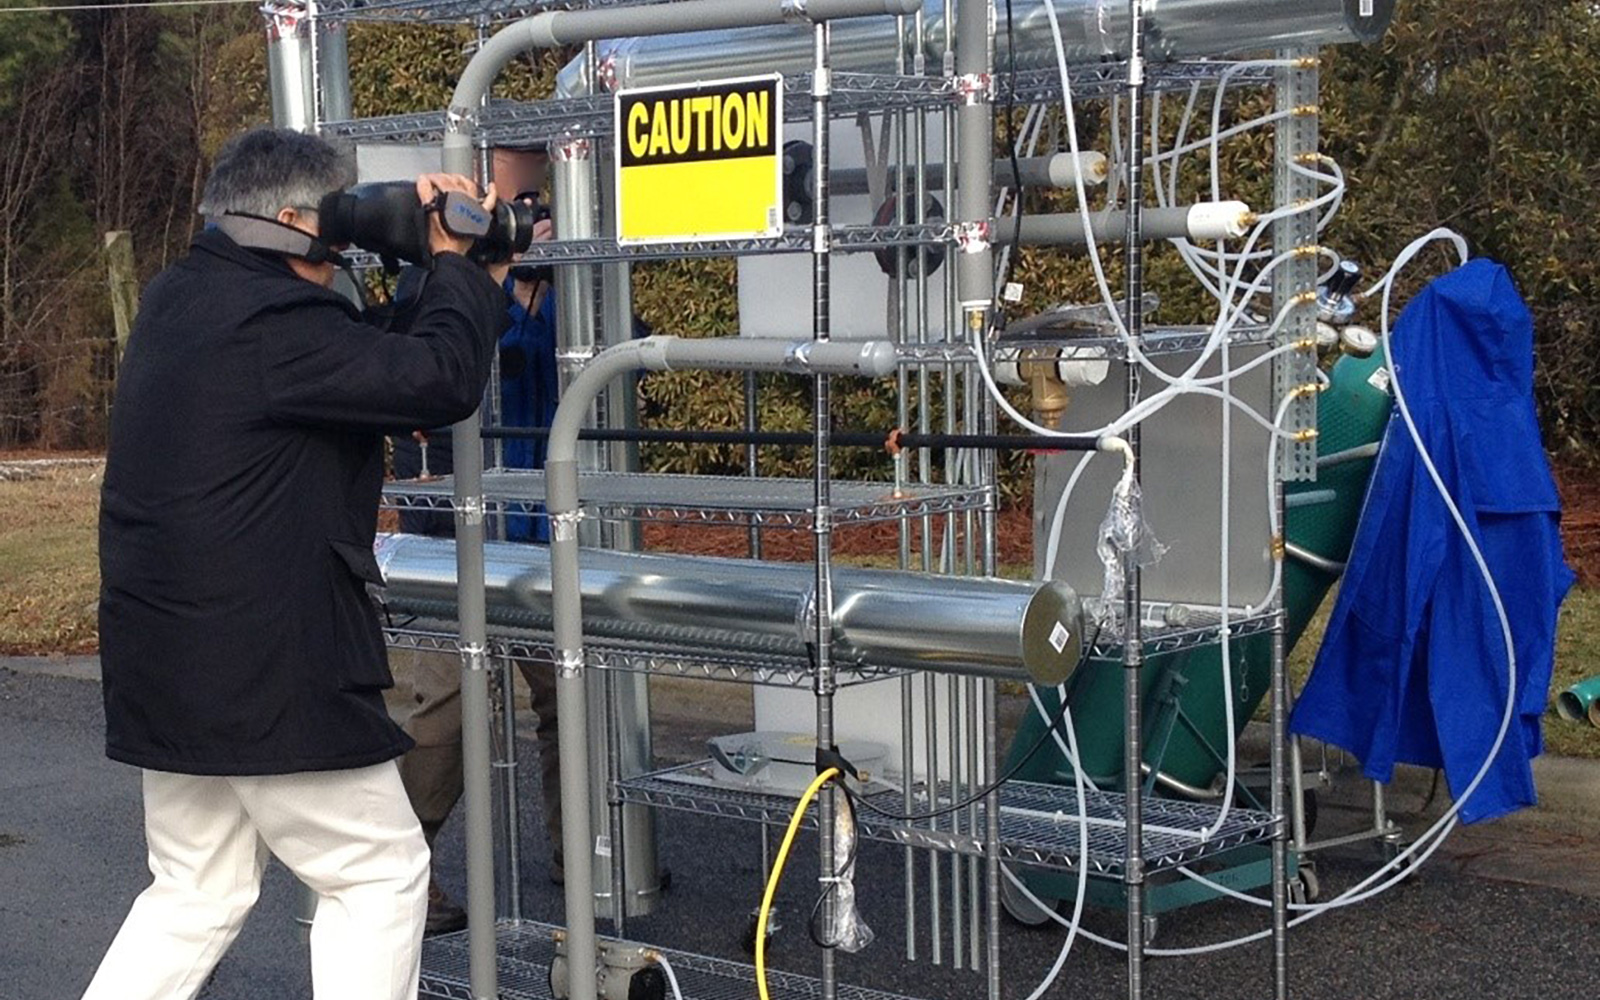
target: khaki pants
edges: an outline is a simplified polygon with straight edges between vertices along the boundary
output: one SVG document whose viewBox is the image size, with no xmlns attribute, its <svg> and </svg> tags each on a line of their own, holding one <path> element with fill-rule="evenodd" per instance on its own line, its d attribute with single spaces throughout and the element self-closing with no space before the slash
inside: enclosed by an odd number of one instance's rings
<svg viewBox="0 0 1600 1000">
<path fill-rule="evenodd" d="M 401 778 L 430 844 L 463 793 L 462 716 L 460 688 L 461 659 L 457 654 L 392 648 L 388 660 L 397 685 L 388 694 L 391 714 L 418 745 L 399 760 Z M 562 869 L 558 728 L 553 664 L 519 664 L 519 668 L 530 689 L 532 706 L 537 716 L 536 730 L 545 823 L 556 871 Z"/>
<path fill-rule="evenodd" d="M 429 852 L 392 762 L 359 769 L 246 777 L 192 776 L 144 770 L 143 793 L 151 885 L 137 898 L 87 990 L 83 1000 L 187 1000 L 195 996 L 236 937 L 255 902 L 269 851 L 317 893 L 318 901 L 310 935 L 313 994 L 316 1000 L 413 1000 L 417 996 L 422 936 L 427 906 Z"/>
</svg>

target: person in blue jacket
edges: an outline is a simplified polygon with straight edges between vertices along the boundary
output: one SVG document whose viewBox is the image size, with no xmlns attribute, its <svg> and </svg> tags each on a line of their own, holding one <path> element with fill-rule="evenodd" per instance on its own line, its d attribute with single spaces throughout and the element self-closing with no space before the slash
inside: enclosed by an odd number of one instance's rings
<svg viewBox="0 0 1600 1000">
<path fill-rule="evenodd" d="M 396 682 L 389 709 L 416 746 L 400 760 L 400 775 L 430 846 L 463 793 L 460 659 L 455 655 L 395 648 L 389 655 Z M 550 426 L 558 400 L 554 293 L 546 272 L 515 266 L 503 283 L 510 324 L 499 340 L 500 419 L 506 426 Z M 559 731 L 552 665 L 521 662 L 519 667 L 530 690 L 530 702 L 535 713 L 545 826 L 551 848 L 550 878 L 563 881 L 558 745 Z M 393 471 L 396 479 L 413 479 L 428 476 L 448 475 L 453 469 L 449 426 L 393 437 Z M 547 178 L 548 156 L 543 146 L 494 149 L 492 177 L 497 191 L 516 192 L 517 199 L 537 201 Z M 427 934 L 451 932 L 465 927 L 466 913 L 437 883 L 429 880 Z M 402 511 L 399 526 L 405 532 L 453 537 L 453 513 L 445 511 Z M 544 465 L 544 439 L 509 439 L 503 442 L 504 466 L 513 469 L 539 469 Z M 548 519 L 541 514 L 514 514 L 503 517 L 504 538 L 513 542 L 547 542 Z M 534 240 L 551 239 L 551 222 L 546 218 L 536 225 Z"/>
<path fill-rule="evenodd" d="M 1536 802 L 1530 759 L 1543 751 L 1541 724 L 1551 681 L 1558 609 L 1574 579 L 1562 556 L 1559 500 L 1544 451 L 1532 396 L 1533 322 L 1504 266 L 1479 258 L 1432 282 L 1402 312 L 1388 346 L 1403 394 L 1424 444 L 1488 565 L 1509 621 L 1516 666 L 1513 681 L 1500 619 L 1478 565 L 1441 498 L 1398 411 L 1392 414 L 1343 582 L 1317 662 L 1291 717 L 1291 731 L 1345 748 L 1358 756 L 1368 777 L 1387 782 L 1398 762 L 1443 769 L 1452 795 L 1462 798 L 1487 761 L 1486 775 L 1459 812 L 1465 823 L 1492 818 Z M 1515 700 L 1508 730 L 1491 758 L 1509 697 Z"/>
</svg>

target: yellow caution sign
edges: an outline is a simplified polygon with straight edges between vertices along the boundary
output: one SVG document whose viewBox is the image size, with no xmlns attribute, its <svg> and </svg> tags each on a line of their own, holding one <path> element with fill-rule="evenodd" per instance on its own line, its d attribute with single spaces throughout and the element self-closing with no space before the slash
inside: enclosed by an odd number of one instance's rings
<svg viewBox="0 0 1600 1000">
<path fill-rule="evenodd" d="M 778 236 L 782 231 L 781 170 L 782 84 L 778 75 L 688 85 L 621 90 L 616 95 L 616 154 L 618 239 L 623 244 Z"/>
</svg>

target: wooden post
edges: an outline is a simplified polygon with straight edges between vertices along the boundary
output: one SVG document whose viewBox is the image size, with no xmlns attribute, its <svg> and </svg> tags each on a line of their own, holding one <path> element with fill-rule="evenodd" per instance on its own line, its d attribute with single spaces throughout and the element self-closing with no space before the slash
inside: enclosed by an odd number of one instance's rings
<svg viewBox="0 0 1600 1000">
<path fill-rule="evenodd" d="M 128 231 L 110 231 L 105 234 L 104 241 L 107 260 L 110 295 L 115 325 L 116 361 L 120 363 L 135 319 L 138 305 L 138 290 L 132 234 Z"/>
</svg>

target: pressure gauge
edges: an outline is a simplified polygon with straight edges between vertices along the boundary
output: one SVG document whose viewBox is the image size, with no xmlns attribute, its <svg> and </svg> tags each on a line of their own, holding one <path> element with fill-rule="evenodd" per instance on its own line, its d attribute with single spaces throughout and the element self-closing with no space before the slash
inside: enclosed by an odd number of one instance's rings
<svg viewBox="0 0 1600 1000">
<path fill-rule="evenodd" d="M 1340 337 L 1341 346 L 1345 354 L 1359 358 L 1369 358 L 1376 350 L 1379 344 L 1379 338 L 1370 328 L 1357 325 L 1343 327 Z"/>
</svg>

